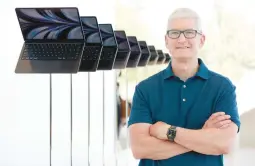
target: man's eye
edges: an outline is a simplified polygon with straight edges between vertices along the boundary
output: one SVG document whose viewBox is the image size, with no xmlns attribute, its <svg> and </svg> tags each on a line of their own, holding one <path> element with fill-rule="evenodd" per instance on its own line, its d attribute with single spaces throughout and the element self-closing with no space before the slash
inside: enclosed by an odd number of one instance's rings
<svg viewBox="0 0 255 166">
<path fill-rule="evenodd" d="M 179 32 L 171 32 L 171 34 L 175 35 L 179 34 Z"/>
<path fill-rule="evenodd" d="M 196 32 L 192 31 L 187 31 L 184 33 L 189 34 L 194 34 Z"/>
</svg>

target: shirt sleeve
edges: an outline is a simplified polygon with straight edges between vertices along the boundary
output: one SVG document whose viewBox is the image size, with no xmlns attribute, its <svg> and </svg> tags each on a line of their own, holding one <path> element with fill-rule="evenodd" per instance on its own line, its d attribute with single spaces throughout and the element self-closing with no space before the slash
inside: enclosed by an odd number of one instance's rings
<svg viewBox="0 0 255 166">
<path fill-rule="evenodd" d="M 240 119 L 238 111 L 237 103 L 236 98 L 236 87 L 234 85 L 230 85 L 226 87 L 225 87 L 223 92 L 219 98 L 218 99 L 216 105 L 215 111 L 218 112 L 226 112 L 224 113 L 231 116 L 231 121 L 235 123 L 238 127 L 238 131 L 239 133 L 241 122 L 240 124 Z"/>
<path fill-rule="evenodd" d="M 131 109 L 130 115 L 128 123 L 128 127 L 129 126 L 135 123 L 147 123 L 152 124 L 152 116 L 151 112 L 149 108 L 148 101 L 146 101 L 146 91 L 145 91 L 141 89 L 145 87 L 142 87 L 141 88 L 140 84 L 136 86 L 135 91 L 133 97 Z"/>
</svg>

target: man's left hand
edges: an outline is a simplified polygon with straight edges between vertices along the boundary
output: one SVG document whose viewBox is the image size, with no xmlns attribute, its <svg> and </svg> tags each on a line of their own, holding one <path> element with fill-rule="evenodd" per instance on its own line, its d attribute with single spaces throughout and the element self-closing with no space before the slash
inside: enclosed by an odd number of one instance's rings
<svg viewBox="0 0 255 166">
<path fill-rule="evenodd" d="M 167 124 L 167 123 L 159 121 L 160 122 L 157 122 L 154 124 L 150 126 L 150 135 L 155 137 L 159 139 L 166 140 L 167 140 L 167 131 L 170 126 L 170 125 Z"/>
</svg>

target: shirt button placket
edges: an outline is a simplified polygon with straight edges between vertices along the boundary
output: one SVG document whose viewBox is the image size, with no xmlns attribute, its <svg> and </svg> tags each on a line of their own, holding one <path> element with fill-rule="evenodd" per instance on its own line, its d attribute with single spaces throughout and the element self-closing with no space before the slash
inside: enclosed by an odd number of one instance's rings
<svg viewBox="0 0 255 166">
<path fill-rule="evenodd" d="M 187 100 L 184 98 L 181 100 L 184 102 Z M 186 88 L 186 85 L 184 83 L 183 88 Z M 184 92 L 184 94 L 185 94 L 185 93 Z"/>
</svg>

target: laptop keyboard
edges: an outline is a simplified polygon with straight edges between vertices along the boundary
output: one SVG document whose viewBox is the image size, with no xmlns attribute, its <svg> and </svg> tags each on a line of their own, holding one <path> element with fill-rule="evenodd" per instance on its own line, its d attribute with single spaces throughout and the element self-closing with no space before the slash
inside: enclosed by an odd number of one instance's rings
<svg viewBox="0 0 255 166">
<path fill-rule="evenodd" d="M 85 46 L 83 54 L 82 60 L 98 60 L 99 56 L 100 56 L 101 47 L 87 46 Z"/>
<path fill-rule="evenodd" d="M 115 58 L 116 50 L 117 49 L 111 48 L 103 48 L 103 53 L 100 58 L 100 60 L 111 60 Z"/>
<path fill-rule="evenodd" d="M 25 44 L 25 47 L 21 59 L 26 60 L 76 60 L 81 54 L 83 44 L 72 43 L 64 44 L 51 43 L 49 44 L 40 43 L 36 44 Z"/>
</svg>

